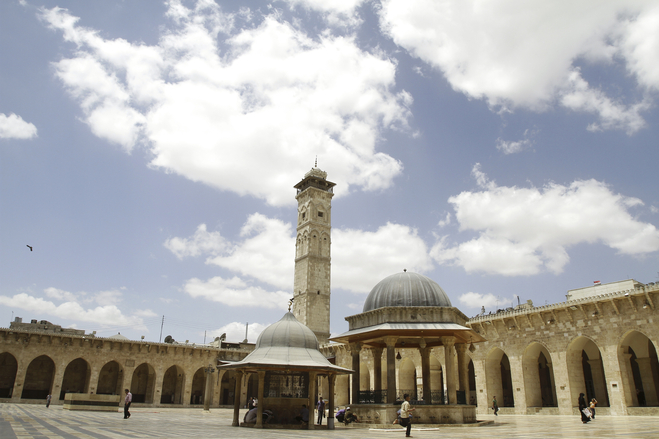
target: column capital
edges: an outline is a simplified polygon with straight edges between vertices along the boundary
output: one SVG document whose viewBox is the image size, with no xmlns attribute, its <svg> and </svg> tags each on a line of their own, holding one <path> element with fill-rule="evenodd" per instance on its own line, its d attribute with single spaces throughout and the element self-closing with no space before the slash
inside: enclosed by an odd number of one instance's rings
<svg viewBox="0 0 659 439">
<path fill-rule="evenodd" d="M 455 344 L 455 348 L 457 352 L 457 353 L 461 355 L 466 353 L 467 347 L 467 345 L 463 343 L 459 344 Z"/>
<path fill-rule="evenodd" d="M 360 350 L 361 352 L 362 343 L 360 342 L 350 342 L 349 344 L 349 348 L 352 354 L 359 354 Z"/>
<path fill-rule="evenodd" d="M 374 358 L 382 355 L 383 349 L 382 347 L 371 347 L 370 349 L 374 357 Z"/>
<path fill-rule="evenodd" d="M 452 336 L 442 336 L 444 337 L 440 337 L 440 339 L 442 343 L 445 347 L 452 347 L 455 345 L 456 337 Z"/>
<path fill-rule="evenodd" d="M 388 337 L 384 337 L 383 340 L 387 346 L 388 347 L 395 347 L 395 345 L 398 339 L 398 337 L 392 336 L 386 336 Z"/>
</svg>

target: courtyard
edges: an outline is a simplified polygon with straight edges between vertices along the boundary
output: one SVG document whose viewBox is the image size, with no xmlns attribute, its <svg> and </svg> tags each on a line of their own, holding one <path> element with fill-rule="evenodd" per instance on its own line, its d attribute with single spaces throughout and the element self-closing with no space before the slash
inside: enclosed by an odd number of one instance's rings
<svg viewBox="0 0 659 439">
<path fill-rule="evenodd" d="M 58 406 L 47 408 L 43 405 L 0 403 L 0 439 L 57 438 L 204 438 L 220 437 L 269 439 L 275 438 L 386 438 L 405 437 L 403 428 L 381 429 L 372 429 L 362 424 L 357 428 L 340 425 L 334 430 L 264 430 L 231 427 L 232 410 L 220 408 L 205 414 L 199 409 L 134 408 L 130 419 L 124 421 L 122 413 L 67 411 Z M 493 420 L 494 424 L 478 427 L 442 427 L 431 429 L 412 429 L 412 436 L 416 438 L 429 438 L 446 437 L 458 439 L 465 438 L 600 438 L 659 438 L 659 424 L 655 417 L 602 417 L 584 426 L 578 416 L 520 416 L 506 415 L 498 416 L 479 416 L 479 420 Z"/>
</svg>

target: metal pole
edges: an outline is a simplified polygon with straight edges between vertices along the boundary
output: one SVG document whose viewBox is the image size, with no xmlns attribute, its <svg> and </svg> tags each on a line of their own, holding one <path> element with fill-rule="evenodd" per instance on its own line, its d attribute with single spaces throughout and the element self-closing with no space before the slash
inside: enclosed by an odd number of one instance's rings
<svg viewBox="0 0 659 439">
<path fill-rule="evenodd" d="M 162 333 L 164 322 L 165 315 L 164 317 L 164 314 L 162 318 L 161 325 L 160 336 L 159 343 L 162 342 Z"/>
</svg>

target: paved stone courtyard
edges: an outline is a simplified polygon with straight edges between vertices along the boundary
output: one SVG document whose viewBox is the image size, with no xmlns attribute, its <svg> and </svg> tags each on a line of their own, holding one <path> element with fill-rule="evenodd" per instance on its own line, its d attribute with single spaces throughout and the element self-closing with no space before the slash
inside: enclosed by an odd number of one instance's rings
<svg viewBox="0 0 659 439">
<path fill-rule="evenodd" d="M 275 438 L 387 438 L 404 437 L 404 429 L 375 429 L 338 426 L 335 430 L 263 430 L 230 427 L 233 412 L 229 409 L 213 409 L 209 415 L 198 409 L 133 409 L 131 419 L 124 420 L 122 413 L 84 412 L 72 412 L 64 410 L 59 406 L 52 406 L 47 410 L 44 405 L 0 404 L 0 439 L 31 438 L 205 438 L 219 437 L 268 439 Z M 439 437 L 456 438 L 579 438 L 659 438 L 659 420 L 655 417 L 605 417 L 584 425 L 577 416 L 490 416 L 478 417 L 484 420 L 495 420 L 494 424 L 478 427 L 442 427 L 438 429 L 412 430 L 412 436 L 416 438 L 435 438 Z"/>
</svg>

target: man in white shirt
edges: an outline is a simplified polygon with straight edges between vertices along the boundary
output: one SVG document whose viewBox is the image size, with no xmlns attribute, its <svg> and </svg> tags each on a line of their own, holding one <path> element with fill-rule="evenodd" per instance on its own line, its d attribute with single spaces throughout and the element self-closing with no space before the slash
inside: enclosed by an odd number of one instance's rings
<svg viewBox="0 0 659 439">
<path fill-rule="evenodd" d="M 129 409 L 132 402 L 132 393 L 130 393 L 129 389 L 125 389 L 125 394 L 126 394 L 125 398 L 124 413 L 124 419 L 128 419 L 131 415 Z"/>
</svg>

